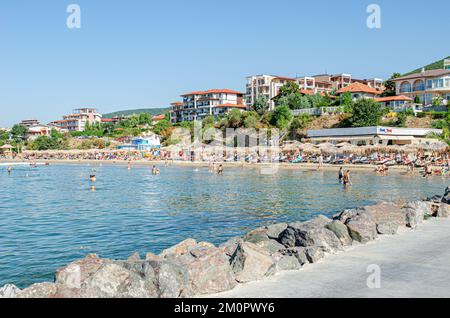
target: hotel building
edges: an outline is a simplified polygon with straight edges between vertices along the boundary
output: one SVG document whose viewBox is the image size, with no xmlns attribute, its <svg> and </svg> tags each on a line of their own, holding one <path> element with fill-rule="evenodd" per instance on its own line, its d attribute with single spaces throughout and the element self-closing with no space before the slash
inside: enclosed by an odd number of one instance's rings
<svg viewBox="0 0 450 318">
<path fill-rule="evenodd" d="M 352 78 L 351 74 L 336 74 L 338 75 L 320 74 L 322 75 L 300 77 L 294 78 L 266 75 L 260 75 L 247 77 L 246 92 L 246 102 L 247 108 L 251 107 L 259 96 L 265 96 L 268 101 L 270 110 L 273 110 L 275 106 L 274 98 L 278 95 L 281 87 L 288 82 L 295 82 L 299 85 L 302 92 L 308 92 L 308 94 L 330 94 L 354 83 L 358 83 L 363 84 L 375 90 L 380 91 L 384 90 L 383 80 L 378 78 L 361 80 Z"/>
<path fill-rule="evenodd" d="M 440 69 L 425 71 L 423 68 L 421 72 L 412 74 L 397 78 L 392 80 L 396 85 L 396 95 L 403 95 L 412 99 L 418 96 L 422 104 L 426 106 L 432 104 L 434 99 L 439 96 L 443 98 L 443 100 L 448 102 L 450 99 L 450 63 L 447 59 L 444 65 L 444 69 Z"/>
<path fill-rule="evenodd" d="M 63 120 L 55 121 L 49 124 L 50 125 L 56 127 L 62 131 L 66 131 L 70 132 L 75 131 L 84 131 L 85 127 L 87 123 L 92 124 L 101 122 L 102 116 L 95 108 L 81 108 L 73 111 L 73 113 L 65 116 L 63 116 Z"/>
<path fill-rule="evenodd" d="M 226 113 L 232 109 L 246 110 L 246 107 L 243 102 L 243 95 L 245 94 L 233 90 L 225 89 L 212 89 L 205 91 L 197 91 L 188 93 L 181 96 L 183 100 L 182 104 L 178 103 L 172 103 L 172 109 L 171 116 L 172 122 L 180 122 L 197 120 L 201 120 L 208 116 L 219 116 Z"/>
<path fill-rule="evenodd" d="M 373 99 L 377 97 L 375 96 L 381 95 L 382 92 L 365 84 L 360 83 L 358 82 L 354 82 L 347 86 L 343 87 L 337 91 L 337 95 L 341 95 L 347 92 L 350 93 L 352 100 L 357 100 L 363 98 L 371 98 Z"/>
</svg>

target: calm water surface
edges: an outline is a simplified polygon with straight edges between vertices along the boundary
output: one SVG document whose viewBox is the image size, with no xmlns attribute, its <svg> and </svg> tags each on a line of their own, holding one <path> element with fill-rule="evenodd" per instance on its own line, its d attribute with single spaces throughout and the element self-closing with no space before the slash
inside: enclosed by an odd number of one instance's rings
<svg viewBox="0 0 450 318">
<path fill-rule="evenodd" d="M 95 166 L 98 178 L 95 192 L 91 192 L 88 177 L 93 166 L 82 165 L 54 166 L 34 168 L 17 167 L 9 177 L 5 167 L 0 167 L 0 284 L 13 283 L 21 287 L 37 282 L 52 281 L 55 269 L 89 253 L 98 253 L 101 257 L 116 258 L 127 258 L 133 251 L 156 253 L 188 237 L 218 243 L 262 225 L 281 221 L 306 220 L 318 214 L 331 215 L 346 208 L 397 198 L 417 198 L 443 192 L 449 179 L 412 177 L 395 175 L 382 177 L 367 173 L 353 172 L 353 187 L 345 190 L 337 181 L 337 172 L 320 172 L 289 170 L 281 170 L 275 175 L 261 175 L 258 169 L 227 168 L 223 177 L 209 174 L 207 168 L 161 167 L 161 175 L 152 177 L 149 167 L 135 167 L 129 172 L 125 166 Z"/>
</svg>

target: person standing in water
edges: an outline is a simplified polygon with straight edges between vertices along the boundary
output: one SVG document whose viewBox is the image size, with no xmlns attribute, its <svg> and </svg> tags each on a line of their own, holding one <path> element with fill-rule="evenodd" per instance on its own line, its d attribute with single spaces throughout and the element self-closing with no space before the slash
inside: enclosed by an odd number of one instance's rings
<svg viewBox="0 0 450 318">
<path fill-rule="evenodd" d="M 323 163 L 324 159 L 322 153 L 321 153 L 318 159 L 318 169 L 316 170 L 320 170 L 323 166 Z"/>
<path fill-rule="evenodd" d="M 338 175 L 339 183 L 343 183 L 344 172 L 342 167 L 340 167 Z"/>
<path fill-rule="evenodd" d="M 131 170 L 131 161 L 128 161 L 128 170 Z"/>
<path fill-rule="evenodd" d="M 344 173 L 343 178 L 343 185 L 345 186 L 352 185 L 350 177 L 350 170 L 348 170 Z"/>
<path fill-rule="evenodd" d="M 219 164 L 218 171 L 218 175 L 223 175 L 223 165 L 221 164 Z"/>
<path fill-rule="evenodd" d="M 11 166 L 10 167 L 9 165 L 7 169 L 8 175 L 11 175 L 11 169 L 12 171 Z"/>
<path fill-rule="evenodd" d="M 156 167 L 154 164 L 152 167 L 152 174 L 155 175 L 156 173 Z"/>
</svg>

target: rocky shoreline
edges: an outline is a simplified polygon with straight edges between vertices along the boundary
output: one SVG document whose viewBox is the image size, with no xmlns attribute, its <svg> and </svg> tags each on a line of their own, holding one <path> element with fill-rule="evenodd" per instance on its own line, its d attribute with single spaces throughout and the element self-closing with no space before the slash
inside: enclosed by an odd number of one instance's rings
<svg viewBox="0 0 450 318">
<path fill-rule="evenodd" d="M 235 237 L 217 247 L 210 243 L 188 239 L 156 255 L 148 252 L 144 260 L 136 252 L 126 260 L 101 259 L 94 253 L 57 270 L 54 282 L 38 283 L 22 290 L 13 285 L 6 285 L 0 288 L 0 298 L 167 298 L 190 297 L 219 293 L 233 289 L 237 284 L 259 280 L 281 271 L 301 269 L 306 264 L 315 263 L 329 254 L 343 252 L 351 246 L 366 243 L 377 239 L 378 235 L 396 235 L 401 228 L 414 229 L 421 223 L 432 217 L 450 217 L 450 188 L 445 189 L 445 195 L 409 202 L 381 202 L 375 205 L 346 210 L 329 218 L 321 216 L 305 222 L 280 223 L 256 229 L 241 237 Z"/>
</svg>

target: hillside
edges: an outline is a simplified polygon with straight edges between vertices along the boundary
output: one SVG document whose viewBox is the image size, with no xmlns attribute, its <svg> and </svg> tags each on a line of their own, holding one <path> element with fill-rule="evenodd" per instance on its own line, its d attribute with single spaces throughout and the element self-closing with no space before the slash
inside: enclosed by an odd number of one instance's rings
<svg viewBox="0 0 450 318">
<path fill-rule="evenodd" d="M 444 60 L 446 59 L 450 59 L 450 56 L 440 60 L 425 66 L 424 65 L 425 70 L 431 70 L 440 69 L 444 68 Z M 408 73 L 404 74 L 404 76 L 420 72 L 422 69 L 422 67 Z"/>
<path fill-rule="evenodd" d="M 152 115 L 158 115 L 167 113 L 169 110 L 169 108 L 147 108 L 143 109 L 137 109 L 125 110 L 108 113 L 103 115 L 104 118 L 110 118 L 118 116 L 128 116 L 134 114 L 148 113 Z"/>
</svg>

